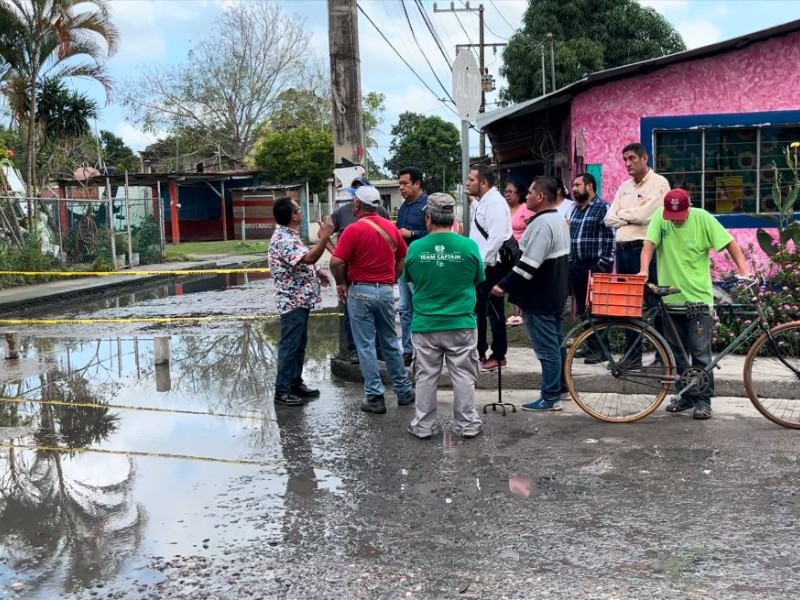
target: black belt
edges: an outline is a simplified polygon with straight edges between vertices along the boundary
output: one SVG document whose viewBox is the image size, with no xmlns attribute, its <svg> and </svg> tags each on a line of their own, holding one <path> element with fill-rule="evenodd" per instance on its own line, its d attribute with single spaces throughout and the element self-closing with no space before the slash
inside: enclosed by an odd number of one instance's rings
<svg viewBox="0 0 800 600">
<path fill-rule="evenodd" d="M 372 282 L 350 282 L 350 285 L 358 285 L 379 286 L 392 286 L 396 285 L 394 283 Z"/>
<path fill-rule="evenodd" d="M 627 241 L 629 242 L 621 241 L 617 241 L 617 247 L 624 249 L 634 248 L 638 247 L 642 247 L 644 243 L 644 240 L 636 240 L 632 241 Z"/>
</svg>

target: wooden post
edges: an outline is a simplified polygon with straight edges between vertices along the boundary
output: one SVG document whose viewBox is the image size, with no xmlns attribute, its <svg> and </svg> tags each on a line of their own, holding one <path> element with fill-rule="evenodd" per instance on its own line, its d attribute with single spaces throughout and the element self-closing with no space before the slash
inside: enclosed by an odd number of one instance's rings
<svg viewBox="0 0 800 600">
<path fill-rule="evenodd" d="M 180 243 L 179 218 L 179 205 L 178 186 L 176 181 L 169 181 L 169 188 L 170 208 L 171 222 L 172 244 L 176 245 Z"/>
<path fill-rule="evenodd" d="M 19 358 L 20 337 L 18 332 L 7 332 L 5 335 L 5 359 L 10 360 L 14 360 Z"/>
</svg>

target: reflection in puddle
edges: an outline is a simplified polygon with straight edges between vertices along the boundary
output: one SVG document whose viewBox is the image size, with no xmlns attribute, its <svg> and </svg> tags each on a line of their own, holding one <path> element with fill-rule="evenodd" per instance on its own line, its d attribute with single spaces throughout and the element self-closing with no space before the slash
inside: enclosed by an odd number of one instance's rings
<svg viewBox="0 0 800 600">
<path fill-rule="evenodd" d="M 92 340 L 25 339 L 20 362 L 34 367 L 20 372 L 36 373 L 11 381 L 0 379 L 0 419 L 0 590 L 19 583 L 26 597 L 52 598 L 120 577 L 148 578 L 147 557 L 223 553 L 231 542 L 266 534 L 280 540 L 291 527 L 282 522 L 288 497 L 316 492 L 342 494 L 344 481 L 331 471 L 314 467 L 314 450 L 300 410 L 284 417 L 274 412 L 271 400 L 275 372 L 278 323 L 243 324 L 234 335 L 171 336 L 167 387 L 154 364 L 153 339 L 141 337 Z M 307 353 L 306 379 L 312 382 L 330 380 L 328 358 L 338 345 L 335 319 L 319 321 Z M 231 517 L 225 506 L 244 503 L 276 516 L 267 522 Z M 247 502 L 247 481 L 257 476 L 259 495 L 257 503 Z"/>
</svg>

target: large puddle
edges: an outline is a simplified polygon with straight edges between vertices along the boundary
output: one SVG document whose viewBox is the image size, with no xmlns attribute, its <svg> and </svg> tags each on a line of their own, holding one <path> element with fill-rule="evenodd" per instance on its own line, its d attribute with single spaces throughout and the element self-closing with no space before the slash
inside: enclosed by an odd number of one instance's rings
<svg viewBox="0 0 800 600">
<path fill-rule="evenodd" d="M 258 510 L 280 512 L 287 487 L 287 446 L 294 437 L 284 430 L 271 402 L 275 375 L 278 324 L 238 324 L 236 334 L 170 336 L 170 365 L 154 366 L 154 337 L 140 336 L 85 340 L 69 340 L 39 337 L 24 338 L 19 378 L 0 383 L 0 441 L 0 590 L 19 589 L 24 597 L 49 598 L 128 575 L 140 581 L 161 576 L 141 570 L 147 565 L 143 557 L 224 553 L 236 541 L 256 534 L 255 522 L 237 510 L 235 515 L 227 513 L 224 497 L 257 473 L 260 492 Z M 343 391 L 330 382 L 328 358 L 337 348 L 337 318 L 322 318 L 314 323 L 313 341 L 308 348 L 305 375 L 309 384 L 322 388 L 324 403 L 339 397 Z M 325 470 L 314 471 L 309 444 L 306 479 L 313 489 L 337 490 L 337 478 Z M 270 534 L 261 523 L 259 535 Z"/>
</svg>

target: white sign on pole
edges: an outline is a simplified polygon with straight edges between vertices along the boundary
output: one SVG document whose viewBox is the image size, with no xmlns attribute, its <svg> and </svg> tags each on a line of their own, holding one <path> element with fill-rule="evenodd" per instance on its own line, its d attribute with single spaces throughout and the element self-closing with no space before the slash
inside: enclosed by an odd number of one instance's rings
<svg viewBox="0 0 800 600">
<path fill-rule="evenodd" d="M 452 67 L 452 94 L 461 119 L 472 122 L 478 114 L 481 102 L 481 75 L 479 66 L 472 52 L 462 49 L 458 53 Z"/>
</svg>

